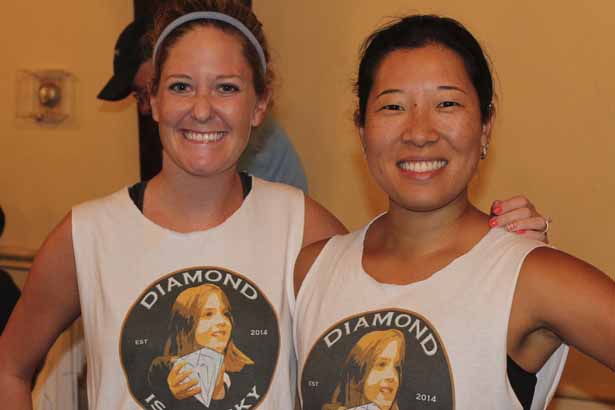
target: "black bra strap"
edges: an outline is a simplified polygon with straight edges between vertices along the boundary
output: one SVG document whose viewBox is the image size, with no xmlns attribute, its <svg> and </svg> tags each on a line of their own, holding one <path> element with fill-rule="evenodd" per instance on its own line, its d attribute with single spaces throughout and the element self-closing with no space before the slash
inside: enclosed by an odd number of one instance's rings
<svg viewBox="0 0 615 410">
<path fill-rule="evenodd" d="M 148 181 L 140 181 L 129 188 L 128 191 L 130 197 L 137 208 L 143 213 L 144 195 L 145 191 Z"/>
<path fill-rule="evenodd" d="M 144 200 L 144 196 L 145 190 L 149 181 L 141 181 L 128 188 L 128 192 L 131 199 L 140 212 L 143 213 Z M 250 192 L 252 188 L 252 177 L 248 174 L 244 172 L 240 172 L 239 174 L 242 186 L 243 195 L 244 200 Z"/>
</svg>

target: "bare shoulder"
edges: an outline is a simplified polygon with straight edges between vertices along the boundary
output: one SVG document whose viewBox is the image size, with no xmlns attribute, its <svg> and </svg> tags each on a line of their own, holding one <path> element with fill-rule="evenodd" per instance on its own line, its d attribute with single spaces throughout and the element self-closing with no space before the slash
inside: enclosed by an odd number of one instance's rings
<svg viewBox="0 0 615 410">
<path fill-rule="evenodd" d="M 520 278 L 521 284 L 526 284 L 539 291 L 541 285 L 563 290 L 581 286 L 578 290 L 597 291 L 601 289 L 607 290 L 613 286 L 614 282 L 604 273 L 590 264 L 562 251 L 547 247 L 539 247 L 530 252 L 523 264 L 520 274 Z"/>
<path fill-rule="evenodd" d="M 297 258 L 294 271 L 294 283 L 295 295 L 297 295 L 302 284 L 307 274 L 324 247 L 328 242 L 330 238 L 315 242 L 303 248 Z"/>
<path fill-rule="evenodd" d="M 609 305 L 613 308 L 615 301 L 615 282 L 600 270 L 588 263 L 564 252 L 548 247 L 541 247 L 530 252 L 522 266 L 517 287 L 517 293 L 523 300 L 535 308 L 536 313 L 542 312 L 551 317 L 557 317 L 559 312 L 569 309 L 576 311 L 582 311 L 600 300 L 604 302 L 602 306 L 595 306 L 597 314 Z"/>
<path fill-rule="evenodd" d="M 36 309 L 50 303 L 55 307 L 51 309 L 47 306 L 45 315 L 55 314 L 59 316 L 53 319 L 60 319 L 63 325 L 67 325 L 79 315 L 79 300 L 75 259 L 72 234 L 72 214 L 68 213 L 49 235 L 37 253 L 24 287 L 23 299 L 29 309 Z"/>
<path fill-rule="evenodd" d="M 513 311 L 519 314 L 528 332 L 537 334 L 546 330 L 563 342 L 574 346 L 611 368 L 615 368 L 615 352 L 612 348 L 615 344 L 615 282 L 604 273 L 590 264 L 561 251 L 546 247 L 540 247 L 529 253 L 521 269 L 516 291 Z"/>
<path fill-rule="evenodd" d="M 305 195 L 305 212 L 304 231 L 302 247 L 305 247 L 321 240 L 329 238 L 337 234 L 348 233 L 343 224 L 330 212 L 317 202 Z"/>
</svg>

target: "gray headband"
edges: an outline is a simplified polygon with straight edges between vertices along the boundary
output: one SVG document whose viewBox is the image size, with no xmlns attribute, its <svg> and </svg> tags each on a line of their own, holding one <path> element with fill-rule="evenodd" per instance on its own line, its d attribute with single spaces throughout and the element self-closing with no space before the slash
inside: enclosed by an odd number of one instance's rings
<svg viewBox="0 0 615 410">
<path fill-rule="evenodd" d="M 153 53 L 153 61 L 155 62 L 158 49 L 166 37 L 174 30 L 178 27 L 188 22 L 201 19 L 214 20 L 221 21 L 229 24 L 241 32 L 250 42 L 255 48 L 258 54 L 262 67 L 264 73 L 266 73 L 267 66 L 265 56 L 262 47 L 256 38 L 248 28 L 240 21 L 228 15 L 222 13 L 216 12 L 200 11 L 202 12 L 191 12 L 180 17 L 171 22 L 162 32 L 156 42 Z"/>
</svg>

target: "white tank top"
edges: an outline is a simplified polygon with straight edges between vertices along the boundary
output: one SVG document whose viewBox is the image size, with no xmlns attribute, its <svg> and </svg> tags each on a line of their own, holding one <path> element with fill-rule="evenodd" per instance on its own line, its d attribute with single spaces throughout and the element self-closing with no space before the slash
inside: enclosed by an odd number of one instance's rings
<svg viewBox="0 0 615 410">
<path fill-rule="evenodd" d="M 367 410 L 430 409 L 499 409 L 522 409 L 507 378 L 507 329 L 515 287 L 521 265 L 527 254 L 542 243 L 526 239 L 499 229 L 491 230 L 474 248 L 425 280 L 407 285 L 380 284 L 362 269 L 363 242 L 368 226 L 361 230 L 331 239 L 319 255 L 305 279 L 296 301 L 294 335 L 300 370 L 298 384 L 304 410 L 363 409 Z M 544 409 L 555 391 L 567 354 L 567 347 L 562 345 L 539 372 L 532 409 Z"/>
<path fill-rule="evenodd" d="M 291 333 L 291 314 L 288 301 L 293 285 L 287 281 L 302 243 L 304 216 L 304 199 L 301 190 L 253 178 L 253 187 L 240 208 L 221 225 L 202 232 L 179 233 L 162 228 L 146 218 L 133 203 L 125 189 L 101 199 L 85 203 L 74 208 L 72 216 L 74 247 L 85 337 L 88 372 L 88 396 L 90 408 L 98 410 L 135 409 L 208 409 L 213 410 L 244 409 L 275 410 L 292 408 L 294 396 L 291 390 L 294 369 Z M 201 391 L 197 396 L 177 401 L 171 393 L 166 379 L 177 361 L 185 363 L 183 371 L 190 370 Z"/>
</svg>

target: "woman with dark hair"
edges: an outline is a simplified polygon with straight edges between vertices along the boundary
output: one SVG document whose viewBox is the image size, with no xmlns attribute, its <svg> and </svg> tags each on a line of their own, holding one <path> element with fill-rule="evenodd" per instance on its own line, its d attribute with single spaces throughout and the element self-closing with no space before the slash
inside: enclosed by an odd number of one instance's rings
<svg viewBox="0 0 615 410">
<path fill-rule="evenodd" d="M 488 216 L 469 203 L 468 186 L 480 160 L 486 160 L 495 113 L 491 72 L 480 45 L 468 30 L 451 18 L 425 15 L 403 17 L 370 35 L 363 49 L 356 88 L 359 102 L 355 119 L 371 174 L 389 198 L 389 210 L 358 231 L 321 242 L 301 250 L 295 270 L 296 308 L 296 345 L 301 369 L 312 363 L 311 348 L 334 323 L 345 323 L 344 332 L 351 333 L 350 318 L 385 309 L 399 309 L 424 317 L 416 342 L 423 344 L 426 360 L 420 371 L 426 381 L 434 371 L 428 359 L 437 351 L 444 352 L 449 369 L 446 374 L 398 402 L 399 408 L 518 409 L 544 409 L 555 390 L 570 344 L 615 370 L 615 283 L 591 265 L 536 241 L 498 229 L 487 229 Z M 445 404 L 436 390 L 448 382 L 453 400 Z M 440 343 L 427 346 L 426 329 L 439 336 Z M 302 383 L 302 397 L 311 394 Z M 417 372 L 417 364 L 413 359 L 411 373 Z M 390 322 L 391 329 L 400 324 Z"/>
</svg>

